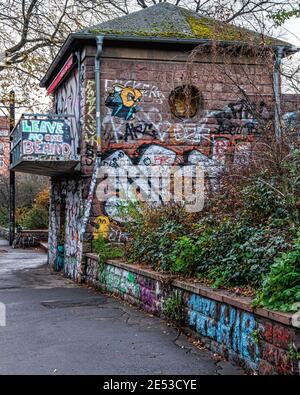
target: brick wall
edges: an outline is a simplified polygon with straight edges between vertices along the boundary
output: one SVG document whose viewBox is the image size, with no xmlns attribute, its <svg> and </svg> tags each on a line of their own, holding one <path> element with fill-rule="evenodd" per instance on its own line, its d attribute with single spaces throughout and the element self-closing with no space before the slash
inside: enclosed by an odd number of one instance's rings
<svg viewBox="0 0 300 395">
<path fill-rule="evenodd" d="M 282 94 L 281 98 L 282 104 L 282 109 L 283 113 L 290 112 L 300 111 L 300 94 L 295 94 L 297 93 L 293 94 Z"/>
<path fill-rule="evenodd" d="M 93 254 L 88 254 L 85 279 L 86 283 L 118 296 L 127 302 L 158 316 L 165 317 L 165 301 L 176 291 L 181 294 L 183 318 L 182 325 L 187 333 L 197 337 L 209 349 L 244 367 L 248 371 L 263 375 L 278 374 L 299 375 L 299 363 L 291 353 L 291 345 L 299 352 L 300 348 L 300 329 L 292 326 L 292 315 L 261 309 L 252 310 L 250 298 L 238 297 L 224 291 L 216 291 L 202 285 L 192 284 L 179 280 L 174 276 L 165 275 L 143 268 L 121 262 L 111 261 L 100 267 L 97 256 Z"/>
<path fill-rule="evenodd" d="M 214 186 L 218 171 L 228 162 L 238 163 L 246 159 L 251 150 L 251 143 L 256 139 L 260 132 L 255 114 L 259 113 L 263 119 L 269 119 L 272 115 L 272 83 L 268 70 L 263 66 L 254 64 L 253 60 L 243 59 L 251 65 L 238 65 L 226 66 L 238 80 L 237 84 L 221 75 L 220 67 L 204 61 L 195 63 L 191 70 L 187 69 L 186 57 L 181 53 L 172 54 L 149 50 L 145 55 L 141 50 L 106 49 L 101 64 L 101 80 L 102 104 L 101 108 L 102 124 L 102 141 L 103 147 L 102 164 L 108 168 L 115 168 L 136 165 L 144 165 L 148 166 L 163 165 L 171 166 L 200 163 L 205 170 L 210 186 Z M 88 231 L 90 239 L 102 232 L 111 241 L 123 242 L 127 235 L 122 231 L 117 211 L 118 201 L 112 196 L 105 202 L 99 201 L 95 195 Z M 196 115 L 190 118 L 179 118 L 172 114 L 169 103 L 169 94 L 177 87 L 188 83 L 196 87 L 201 94 L 202 102 Z M 89 84 L 92 87 L 94 57 L 86 59 L 85 69 Z M 242 86 L 247 93 L 252 108 L 256 109 L 254 114 L 245 101 L 245 97 L 239 93 L 237 85 Z M 128 94 L 140 101 L 130 107 L 126 100 Z M 92 167 L 93 160 L 85 160 L 84 172 Z M 87 152 L 86 144 L 82 151 Z M 99 193 L 103 186 L 98 186 Z M 187 80 L 187 74 L 192 76 Z M 88 152 L 93 153 L 93 147 Z"/>
<path fill-rule="evenodd" d="M 298 129 L 300 124 L 300 94 L 283 94 L 281 98 L 282 102 L 282 108 L 283 118 L 285 122 L 286 125 L 293 128 Z"/>
<path fill-rule="evenodd" d="M 234 84 L 231 79 L 223 78 L 219 65 L 215 65 L 204 59 L 196 62 L 191 69 L 187 69 L 187 57 L 185 53 L 150 49 L 116 48 L 104 47 L 101 63 L 101 77 L 102 165 L 108 168 L 126 167 L 132 165 L 143 165 L 147 166 L 164 165 L 170 166 L 200 163 L 205 170 L 210 187 L 214 187 L 218 172 L 228 162 L 238 163 L 246 159 L 251 150 L 251 143 L 260 135 L 256 113 L 264 120 L 272 116 L 272 82 L 267 69 L 249 58 L 244 60 L 244 65 L 226 65 L 226 70 L 238 80 Z M 103 202 L 98 199 L 102 187 L 98 178 L 93 200 L 89 193 L 98 174 L 95 164 L 97 140 L 96 131 L 94 63 L 95 59 L 95 47 L 86 47 L 82 54 L 80 70 L 76 68 L 58 89 L 55 96 L 55 105 L 56 111 L 75 115 L 72 121 L 74 133 L 78 136 L 78 146 L 81 157 L 81 171 L 76 176 L 63 179 L 53 179 L 49 244 L 52 249 L 50 262 L 55 262 L 57 256 L 56 247 L 62 220 L 66 222 L 66 229 L 72 228 L 69 235 L 65 239 L 65 251 L 76 251 L 69 259 L 77 268 L 67 273 L 80 273 L 81 256 L 92 250 L 92 240 L 101 234 L 114 242 L 125 242 L 127 237 L 122 228 L 117 208 L 119 200 L 113 195 Z M 176 87 L 189 83 L 199 90 L 201 98 L 201 104 L 195 116 L 183 119 L 172 114 L 169 104 L 169 95 Z M 70 191 L 68 205 L 75 216 L 74 220 L 65 220 L 60 195 L 64 196 L 64 190 Z M 238 87 L 242 87 L 247 93 L 250 102 L 245 102 Z M 81 235 L 84 223 L 87 223 L 86 231 Z M 86 204 L 92 200 L 91 208 Z"/>
</svg>

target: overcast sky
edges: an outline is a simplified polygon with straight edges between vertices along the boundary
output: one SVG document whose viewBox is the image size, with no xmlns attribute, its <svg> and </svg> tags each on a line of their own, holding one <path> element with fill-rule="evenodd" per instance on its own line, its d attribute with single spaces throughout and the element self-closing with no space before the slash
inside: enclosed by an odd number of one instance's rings
<svg viewBox="0 0 300 395">
<path fill-rule="evenodd" d="M 290 42 L 298 47 L 300 47 L 300 18 L 292 18 L 284 24 L 282 28 L 282 38 Z"/>
</svg>

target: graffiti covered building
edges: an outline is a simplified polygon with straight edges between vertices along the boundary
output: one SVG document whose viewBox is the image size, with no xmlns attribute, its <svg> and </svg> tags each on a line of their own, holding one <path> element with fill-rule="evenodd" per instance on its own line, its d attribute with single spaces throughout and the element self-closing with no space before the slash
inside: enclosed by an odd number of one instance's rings
<svg viewBox="0 0 300 395">
<path fill-rule="evenodd" d="M 8 177 L 9 173 L 9 153 L 10 149 L 9 134 L 9 122 L 7 118 L 5 117 L 0 117 L 0 175 L 5 176 L 3 177 Z"/>
<path fill-rule="evenodd" d="M 240 152 L 245 153 L 251 149 L 251 143 L 259 133 L 259 119 L 268 120 L 272 111 L 273 81 L 264 64 L 254 61 L 248 46 L 237 42 L 250 42 L 245 37 L 255 37 L 254 33 L 233 27 L 223 26 L 218 22 L 167 3 L 159 4 L 70 35 L 41 82 L 53 96 L 56 114 L 67 114 L 71 130 L 71 149 L 74 157 L 78 159 L 72 170 L 65 174 L 52 174 L 52 180 L 49 237 L 49 263 L 57 268 L 63 268 L 66 275 L 79 279 L 84 270 L 84 255 L 92 250 L 92 240 L 100 234 L 112 241 L 123 242 L 127 238 L 119 225 L 118 206 L 118 196 L 111 196 L 103 203 L 99 198 L 99 168 L 125 168 L 133 165 L 140 166 L 200 164 L 212 179 L 227 160 L 238 161 Z M 236 64 L 234 57 L 227 56 L 226 71 L 238 75 L 239 83 L 224 83 L 224 77 L 220 78 L 220 59 L 214 63 L 208 54 L 213 43 L 214 29 L 218 25 L 218 42 L 228 45 L 235 43 L 237 52 L 243 48 L 243 64 Z M 273 40 L 269 46 L 275 55 L 278 46 L 282 46 L 284 55 L 292 52 L 292 48 L 286 43 Z M 193 65 L 189 67 L 189 53 L 201 44 L 206 50 L 194 58 Z M 242 67 L 246 65 L 250 73 L 242 73 Z M 253 80 L 253 84 L 249 84 L 249 74 Z M 240 92 L 246 92 L 248 100 Z"/>
</svg>

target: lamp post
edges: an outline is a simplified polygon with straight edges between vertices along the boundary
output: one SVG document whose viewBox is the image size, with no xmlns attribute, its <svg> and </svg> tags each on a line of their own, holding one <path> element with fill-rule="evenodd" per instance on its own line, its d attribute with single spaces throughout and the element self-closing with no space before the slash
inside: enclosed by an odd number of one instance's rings
<svg viewBox="0 0 300 395">
<path fill-rule="evenodd" d="M 9 211 L 9 244 L 12 245 L 13 243 L 15 232 L 15 172 L 10 169 L 9 174 Z M 11 133 L 15 125 L 15 92 L 11 90 L 9 97 L 9 117 L 10 139 L 10 145 L 12 145 L 12 138 Z M 10 166 L 12 162 L 12 155 L 10 152 Z"/>
</svg>

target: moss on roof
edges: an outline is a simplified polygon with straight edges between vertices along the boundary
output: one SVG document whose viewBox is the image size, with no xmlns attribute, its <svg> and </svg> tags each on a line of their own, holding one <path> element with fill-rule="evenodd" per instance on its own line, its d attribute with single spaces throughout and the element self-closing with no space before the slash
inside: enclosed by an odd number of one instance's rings
<svg viewBox="0 0 300 395">
<path fill-rule="evenodd" d="M 233 41 L 262 44 L 262 37 L 257 33 L 250 30 L 221 22 L 215 19 L 206 17 L 174 5 L 164 2 L 113 20 L 93 26 L 84 30 L 85 33 L 102 34 L 106 36 L 122 36 L 145 37 L 170 38 L 196 39 L 226 41 Z M 273 44 L 286 43 L 271 37 L 264 38 L 263 44 Z"/>
</svg>

